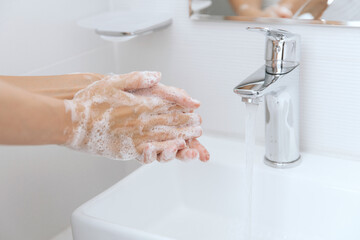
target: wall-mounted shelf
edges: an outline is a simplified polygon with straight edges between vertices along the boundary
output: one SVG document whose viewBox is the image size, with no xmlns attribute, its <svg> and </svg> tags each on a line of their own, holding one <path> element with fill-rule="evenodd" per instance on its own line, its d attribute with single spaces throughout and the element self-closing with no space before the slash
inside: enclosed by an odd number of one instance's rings
<svg viewBox="0 0 360 240">
<path fill-rule="evenodd" d="M 166 28 L 171 25 L 172 19 L 169 15 L 165 13 L 143 12 L 107 12 L 78 21 L 78 25 L 82 27 L 92 29 L 99 35 L 104 39 L 111 41 L 126 41 L 142 35 L 150 34 L 151 33 Z"/>
</svg>

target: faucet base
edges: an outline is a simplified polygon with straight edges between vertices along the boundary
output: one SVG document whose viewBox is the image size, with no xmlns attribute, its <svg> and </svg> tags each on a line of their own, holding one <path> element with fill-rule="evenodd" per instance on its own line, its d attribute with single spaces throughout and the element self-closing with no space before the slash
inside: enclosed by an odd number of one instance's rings
<svg viewBox="0 0 360 240">
<path fill-rule="evenodd" d="M 269 166 L 275 168 L 283 169 L 295 167 L 301 164 L 301 156 L 299 156 L 296 160 L 289 162 L 277 162 L 270 160 L 265 157 L 264 158 L 264 163 Z"/>
</svg>

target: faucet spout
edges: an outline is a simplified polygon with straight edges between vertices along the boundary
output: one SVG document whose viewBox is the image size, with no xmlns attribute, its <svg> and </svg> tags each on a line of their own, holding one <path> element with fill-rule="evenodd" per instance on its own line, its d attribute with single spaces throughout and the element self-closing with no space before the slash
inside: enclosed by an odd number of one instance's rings
<svg viewBox="0 0 360 240">
<path fill-rule="evenodd" d="M 241 96 L 245 102 L 249 102 L 249 99 L 260 99 L 267 94 L 273 91 L 277 91 L 283 84 L 281 79 L 288 78 L 288 74 L 297 68 L 300 65 L 297 65 L 288 70 L 285 74 L 273 74 L 266 71 L 267 67 L 265 64 L 256 71 L 235 87 L 233 91 L 237 94 Z"/>
</svg>

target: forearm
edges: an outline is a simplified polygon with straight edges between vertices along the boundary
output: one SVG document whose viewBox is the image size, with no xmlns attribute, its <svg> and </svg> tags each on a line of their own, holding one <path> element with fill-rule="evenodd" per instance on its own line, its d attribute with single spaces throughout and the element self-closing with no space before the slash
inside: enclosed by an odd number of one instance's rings
<svg viewBox="0 0 360 240">
<path fill-rule="evenodd" d="M 72 99 L 75 93 L 84 88 L 95 81 L 100 80 L 104 76 L 100 74 L 90 73 L 80 73 L 78 74 L 72 74 L 52 76 L 0 76 L 0 82 L 4 82 L 11 85 L 21 88 L 30 92 L 47 96 L 60 99 Z"/>
<path fill-rule="evenodd" d="M 62 100 L 52 98 L 31 93 L 24 90 L 2 82 L 0 82 L 0 144 L 17 145 L 28 145 L 51 144 L 62 144 L 66 142 L 67 136 L 66 130 L 71 123 L 71 117 L 69 113 L 66 113 L 64 105 Z"/>
</svg>

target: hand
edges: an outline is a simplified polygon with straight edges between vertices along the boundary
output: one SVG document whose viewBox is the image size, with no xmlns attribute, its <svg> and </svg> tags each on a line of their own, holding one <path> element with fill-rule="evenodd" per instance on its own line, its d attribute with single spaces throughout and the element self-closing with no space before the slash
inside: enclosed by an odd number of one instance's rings
<svg viewBox="0 0 360 240">
<path fill-rule="evenodd" d="M 200 106 L 200 102 L 192 98 L 182 89 L 166 86 L 159 83 L 151 88 L 145 89 L 141 89 L 134 91 L 134 94 L 145 96 L 157 96 L 163 99 L 174 103 L 181 106 L 191 112 Z M 176 153 L 176 157 L 181 160 L 199 159 L 204 162 L 208 161 L 210 158 L 210 154 L 202 144 L 196 139 L 191 139 L 186 141 L 186 147 L 180 150 Z M 164 162 L 174 159 L 174 154 L 169 154 L 165 151 L 165 153 L 159 156 L 158 160 Z"/>
<path fill-rule="evenodd" d="M 77 93 L 73 100 L 65 101 L 66 106 L 71 112 L 73 120 L 69 130 L 69 138 L 68 145 L 73 148 L 86 151 L 116 159 L 125 159 L 138 158 L 141 162 L 148 163 L 157 159 L 166 161 L 177 154 L 178 150 L 186 148 L 186 141 L 201 136 L 200 117 L 192 112 L 196 106 L 188 108 L 178 105 L 154 95 L 145 96 L 140 94 L 136 94 L 136 90 L 147 89 L 156 85 L 159 80 L 157 73 L 143 72 L 124 75 L 115 75 L 96 82 Z M 188 102 L 183 98 L 185 104 L 199 105 L 193 101 Z M 167 95 L 169 99 L 175 97 Z"/>
</svg>

